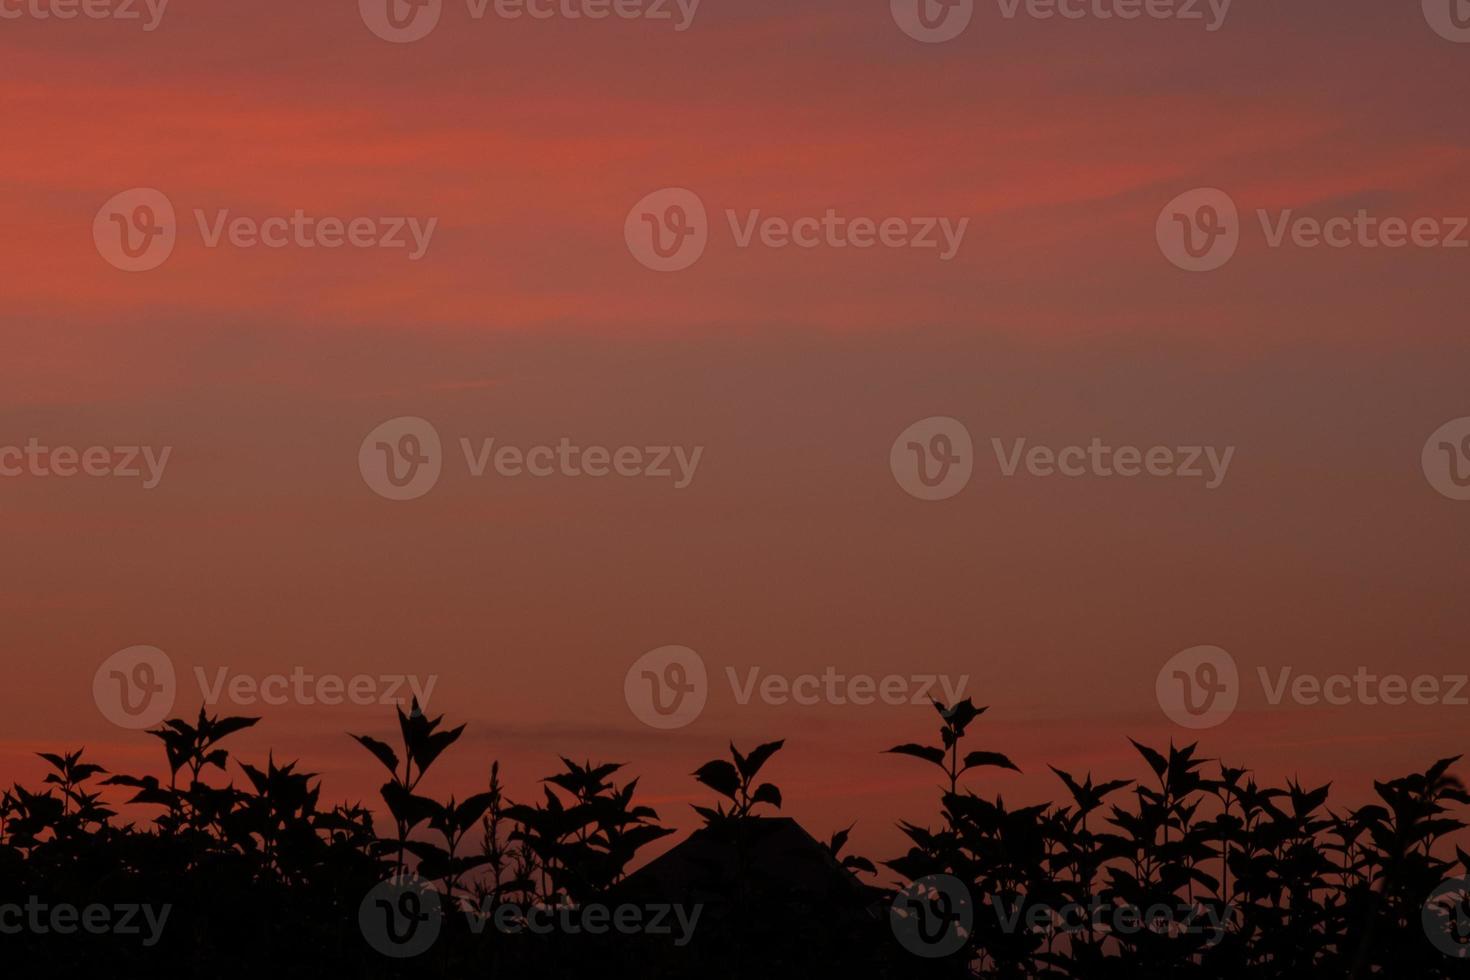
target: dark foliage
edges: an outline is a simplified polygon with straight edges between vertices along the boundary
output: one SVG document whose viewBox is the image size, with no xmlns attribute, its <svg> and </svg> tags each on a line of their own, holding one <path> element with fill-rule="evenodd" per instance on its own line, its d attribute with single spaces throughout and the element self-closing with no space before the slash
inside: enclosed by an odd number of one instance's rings
<svg viewBox="0 0 1470 980">
<path fill-rule="evenodd" d="M 1441 760 L 1422 773 L 1375 785 L 1382 803 L 1339 814 L 1328 807 L 1329 787 L 1260 787 L 1247 771 L 1199 758 L 1195 744 L 1159 751 L 1134 742 L 1153 775 L 1153 782 L 1095 781 L 1053 769 L 1071 799 L 1063 804 L 1014 808 L 961 787 L 964 774 L 989 767 L 1016 768 L 1003 754 L 960 748 L 970 726 L 984 711 L 967 700 L 949 708 L 939 704 L 939 743 L 931 745 L 904 744 L 889 751 L 922 759 L 942 772 L 939 826 L 901 825 L 913 847 L 887 866 L 911 880 L 944 873 L 963 881 L 973 901 L 973 927 L 967 945 L 974 975 L 1001 978 L 1277 978 L 1470 977 L 1465 959 L 1452 958 L 1432 943 L 1424 919 L 1425 902 L 1443 881 L 1470 873 L 1466 853 L 1445 841 L 1466 826 L 1452 811 L 1470 803 L 1463 785 L 1448 773 L 1456 759 Z M 1441 923 L 1440 941 L 1465 946 L 1464 918 Z M 1167 910 L 1142 928 L 1133 928 L 1132 911 Z"/>
<path fill-rule="evenodd" d="M 1194 745 L 1158 750 L 1134 743 L 1153 776 L 1142 784 L 1053 771 L 1065 790 L 1064 803 L 1015 807 L 967 787 L 987 770 L 1018 769 L 1006 755 L 963 747 L 969 728 L 986 711 L 967 701 L 938 708 L 938 741 L 890 749 L 939 770 L 937 825 L 899 824 L 912 846 L 885 866 L 900 878 L 885 890 L 871 861 L 844 853 L 850 827 L 821 843 L 778 814 L 784 795 L 764 774 L 784 743 L 770 742 L 699 766 L 693 777 L 717 798 L 695 808 L 705 825 L 673 851 L 633 874 L 644 848 L 672 833 L 637 797 L 637 779 L 622 781 L 623 765 L 564 760 L 534 800 L 509 800 L 493 763 L 484 790 L 462 799 L 425 795 L 425 777 L 464 732 L 413 708 L 398 712 L 398 743 L 353 735 L 384 767 L 380 830 L 364 805 L 323 807 L 316 775 L 271 758 L 253 764 L 233 757 L 220 743 L 258 719 L 200 715 L 193 724 L 176 718 L 150 734 L 164 744 L 168 777 L 109 774 L 76 752 L 42 755 L 51 770 L 38 790 L 14 786 L 0 797 L 0 907 L 168 908 L 156 936 L 83 929 L 0 929 L 0 954 L 13 975 L 461 977 L 768 977 L 804 976 L 1048 978 L 1425 978 L 1470 977 L 1465 907 L 1428 902 L 1444 882 L 1470 874 L 1470 856 L 1453 844 L 1470 798 L 1444 759 L 1421 773 L 1377 784 L 1378 803 L 1339 813 L 1329 805 L 1329 786 L 1261 787 L 1248 771 L 1201 758 Z M 958 929 L 963 949 L 942 958 L 917 955 L 890 932 L 889 908 L 898 887 L 946 875 L 967 893 L 971 920 Z M 529 930 L 535 916 L 659 902 L 699 909 L 684 938 L 641 930 Z M 361 919 L 393 906 L 370 898 L 387 880 L 413 899 L 405 908 L 425 908 L 436 938 L 422 954 L 398 960 L 375 948 Z M 117 803 L 157 810 L 144 826 L 122 820 Z M 1145 910 L 1139 928 L 1121 928 L 1130 909 Z"/>
</svg>

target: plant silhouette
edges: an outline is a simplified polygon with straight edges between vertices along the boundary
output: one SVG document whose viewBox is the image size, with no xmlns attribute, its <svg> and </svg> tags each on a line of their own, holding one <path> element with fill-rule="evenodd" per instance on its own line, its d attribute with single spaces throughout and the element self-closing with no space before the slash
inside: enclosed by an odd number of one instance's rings
<svg viewBox="0 0 1470 980">
<path fill-rule="evenodd" d="M 1470 976 L 1470 906 L 1457 880 L 1470 876 L 1470 857 L 1457 843 L 1470 797 L 1446 758 L 1415 774 L 1374 784 L 1378 801 L 1355 809 L 1332 808 L 1329 785 L 1261 786 L 1248 770 L 1203 757 L 1197 745 L 1134 746 L 1150 776 L 1142 782 L 1050 770 L 1061 783 L 1059 801 L 1018 807 L 980 790 L 988 772 L 1019 769 L 1006 754 L 965 746 L 985 707 L 936 704 L 937 738 L 888 749 L 937 770 L 937 823 L 899 822 L 908 850 L 880 866 L 846 851 L 851 826 L 819 841 L 781 813 L 784 792 L 766 775 L 786 743 L 773 741 L 700 765 L 692 779 L 716 798 L 694 806 L 703 826 L 652 861 L 645 849 L 671 835 L 620 764 L 563 759 L 532 800 L 511 800 L 493 760 L 483 790 L 462 798 L 430 795 L 430 771 L 466 732 L 412 706 L 397 710 L 397 745 L 367 733 L 350 736 L 383 766 L 379 833 L 372 809 L 359 803 L 323 806 L 319 776 L 271 756 L 252 762 L 232 756 L 225 742 L 258 718 L 208 716 L 169 720 L 150 733 L 163 747 L 167 777 L 108 773 L 78 750 L 40 753 L 49 770 L 36 790 L 16 785 L 0 794 L 0 907 L 146 908 L 168 914 L 154 933 L 56 928 L 56 918 L 0 931 L 4 963 L 19 974 L 215 977 L 343 975 L 369 977 L 766 977 L 1198 978 L 1202 980 Z M 933 957 L 900 941 L 888 915 L 899 889 L 940 877 L 958 884 L 972 914 L 956 927 L 959 951 Z M 366 896 L 388 883 L 410 881 L 435 898 L 424 915 L 435 940 L 424 954 L 400 960 L 373 945 L 358 915 Z M 693 917 L 680 941 L 652 928 L 536 929 L 535 924 L 596 909 L 677 907 Z M 119 814 L 153 812 L 141 825 Z"/>
<path fill-rule="evenodd" d="M 1450 809 L 1470 802 L 1462 784 L 1448 773 L 1456 759 L 1443 759 L 1421 774 L 1374 785 L 1382 802 L 1339 815 L 1328 809 L 1329 787 L 1260 787 L 1248 772 L 1200 758 L 1194 745 L 1158 750 L 1133 742 L 1155 779 L 1149 786 L 1119 779 L 1099 783 L 1054 768 L 1071 801 L 1013 809 L 961 786 L 965 773 L 988 767 L 1015 768 L 998 752 L 962 752 L 959 742 L 984 710 L 966 701 L 949 707 L 935 704 L 942 720 L 939 745 L 902 744 L 888 751 L 922 759 L 943 771 L 937 829 L 901 823 L 912 847 L 888 866 L 910 880 L 949 874 L 963 883 L 975 906 L 965 949 L 936 974 L 1009 978 L 1270 978 L 1467 977 L 1467 961 L 1445 954 L 1434 942 L 1465 944 L 1448 917 L 1433 938 L 1422 921 L 1426 898 L 1445 880 L 1470 873 L 1465 851 L 1439 845 L 1466 826 Z"/>
</svg>

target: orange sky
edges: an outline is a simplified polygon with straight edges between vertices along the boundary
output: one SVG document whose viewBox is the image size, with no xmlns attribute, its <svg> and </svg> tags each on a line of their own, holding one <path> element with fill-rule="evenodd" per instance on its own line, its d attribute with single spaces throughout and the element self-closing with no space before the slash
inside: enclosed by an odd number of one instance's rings
<svg viewBox="0 0 1470 980">
<path fill-rule="evenodd" d="M 142 643 L 167 650 L 181 670 L 437 674 L 434 708 L 472 726 L 429 790 L 465 792 L 500 757 L 513 790 L 528 792 L 561 753 L 628 761 L 679 826 L 697 792 L 687 774 L 729 740 L 790 739 L 773 771 L 795 815 L 821 836 L 858 819 L 857 849 L 894 857 L 893 821 L 930 819 L 930 780 L 917 763 L 876 753 L 930 734 L 924 709 L 739 706 L 720 685 L 697 723 L 674 734 L 644 728 L 623 704 L 623 672 L 647 649 L 687 644 L 716 669 L 970 674 L 977 702 L 993 705 L 974 746 L 1009 752 L 1027 773 L 987 779 L 1017 803 L 1058 791 L 1044 766 L 1141 776 L 1125 740 L 1184 738 L 1154 703 L 1154 675 L 1174 652 L 1206 642 L 1229 649 L 1245 670 L 1462 672 L 1468 505 L 1436 495 L 1419 468 L 1423 440 L 1445 420 L 1468 415 L 1465 250 L 1270 249 L 1254 210 L 1445 217 L 1470 214 L 1467 48 L 1436 37 L 1415 3 L 1239 4 L 1218 33 L 1178 22 L 1011 21 L 983 2 L 964 37 L 928 46 L 899 32 L 885 2 L 704 0 L 690 30 L 642 21 L 474 21 L 454 2 L 428 39 L 393 46 L 366 30 L 353 4 L 173 2 L 156 32 L 118 21 L 0 20 L 1 445 L 171 445 L 168 475 L 154 491 L 117 480 L 0 478 L 0 605 L 9 653 L 0 752 L 5 777 L 35 777 L 30 751 L 86 744 L 109 766 L 161 766 L 150 739 L 113 728 L 91 702 L 91 675 L 112 651 Z M 1256 686 L 1205 748 L 1268 775 L 1337 782 L 1345 796 L 1466 747 L 1470 707 L 1271 707 Z M 1215 492 L 1171 481 L 1001 479 L 990 466 L 956 499 L 924 504 L 901 492 L 886 465 L 895 435 L 933 414 L 960 418 L 983 448 L 991 438 L 1238 447 L 1229 480 Z M 454 465 L 427 498 L 391 504 L 367 489 L 354 463 L 360 441 L 379 422 L 404 414 L 429 418 L 447 439 L 705 446 L 698 477 L 686 491 L 641 480 L 473 479 Z M 724 210 L 796 217 L 830 208 L 852 215 L 969 217 L 964 248 L 948 263 L 927 252 L 735 248 Z M 191 223 L 194 208 L 235 214 L 412 215 L 439 221 L 422 261 L 392 251 L 206 248 Z M 377 765 L 341 732 L 392 732 L 390 712 L 286 707 L 234 742 L 248 757 L 274 749 L 326 774 L 326 799 L 371 796 Z M 1153 224 L 1165 201 L 1197 186 L 1225 188 L 1247 217 L 1240 253 L 1219 272 L 1187 275 L 1160 255 Z M 662 275 L 638 266 L 623 243 L 624 216 L 644 194 L 671 185 L 697 191 L 715 221 L 708 253 L 689 271 Z M 163 190 L 181 214 L 180 244 L 161 269 L 128 275 L 101 260 L 90 233 L 101 204 L 134 186 Z"/>
</svg>

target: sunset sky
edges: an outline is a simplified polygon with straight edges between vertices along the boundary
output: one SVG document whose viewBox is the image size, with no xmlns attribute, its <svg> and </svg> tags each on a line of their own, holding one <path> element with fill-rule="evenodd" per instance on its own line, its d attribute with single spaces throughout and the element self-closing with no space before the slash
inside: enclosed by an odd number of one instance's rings
<svg viewBox="0 0 1470 980">
<path fill-rule="evenodd" d="M 879 753 L 934 734 L 927 707 L 737 704 L 724 672 L 970 675 L 966 694 L 990 708 L 969 745 L 1009 753 L 1025 773 L 987 773 L 973 785 L 1022 805 L 1062 791 L 1046 767 L 1142 777 L 1129 742 L 1202 741 L 1205 754 L 1366 800 L 1373 783 L 1467 749 L 1470 706 L 1270 705 L 1256 672 L 1464 674 L 1470 505 L 1436 493 L 1419 461 L 1428 435 L 1470 411 L 1470 248 L 1271 248 L 1256 212 L 1445 219 L 1470 215 L 1470 46 L 1439 37 L 1416 2 L 1237 2 L 1219 31 L 1181 20 L 1013 19 L 985 0 L 960 38 L 929 45 L 904 35 L 885 0 L 702 0 L 694 21 L 477 19 L 457 0 L 422 41 L 390 44 L 368 30 L 355 2 L 172 0 L 156 30 L 119 20 L 0 19 L 1 445 L 172 447 L 163 480 L 0 476 L 0 613 L 7 648 L 0 781 L 37 782 L 35 751 L 85 746 L 107 767 L 163 773 L 156 740 L 112 726 L 92 699 L 93 672 L 115 651 L 143 643 L 167 651 L 182 679 L 175 713 L 198 711 L 193 672 L 437 675 L 430 711 L 471 727 L 423 788 L 436 795 L 478 791 L 496 758 L 514 795 L 534 792 L 562 755 L 624 762 L 668 823 L 685 829 L 707 795 L 688 775 L 728 742 L 789 741 L 767 774 L 784 789 L 789 813 L 822 838 L 856 820 L 855 849 L 880 860 L 900 853 L 895 821 L 932 822 L 934 780 L 918 762 Z M 228 744 L 254 762 L 271 750 L 323 775 L 325 800 L 375 798 L 378 765 L 343 733 L 397 734 L 389 707 L 212 708 L 266 719 Z M 1115 445 L 1236 447 L 1226 481 L 1001 476 L 989 440 L 1084 446 L 1095 436 Z M 694 480 L 470 477 L 459 438 L 504 443 L 704 447 Z M 920 249 L 738 248 L 724 213 L 821 217 L 829 208 L 847 216 L 969 219 L 953 260 Z M 195 212 L 438 220 L 428 250 L 206 247 Z M 1196 734 L 1170 723 L 1155 699 L 1155 678 L 1170 656 L 1202 643 L 1228 649 L 1246 677 L 1237 713 L 1221 727 Z M 698 650 L 713 675 L 707 709 L 686 729 L 657 732 L 624 703 L 624 674 L 643 653 L 673 643 Z M 379 423 L 404 415 L 429 419 L 445 441 L 444 476 L 421 500 L 385 501 L 358 472 L 358 446 Z M 1222 269 L 1190 274 L 1169 263 L 1154 235 L 1161 207 L 1192 188 L 1221 188 L 1241 208 L 1240 250 Z M 957 497 L 928 503 L 903 492 L 888 465 L 899 432 L 931 415 L 957 418 L 975 438 L 975 478 Z M 689 188 L 709 208 L 709 249 L 689 270 L 663 274 L 640 266 L 623 238 L 630 208 L 660 188 Z M 178 211 L 178 245 L 159 269 L 124 273 L 99 255 L 93 220 L 113 195 L 138 187 L 160 190 Z"/>
</svg>

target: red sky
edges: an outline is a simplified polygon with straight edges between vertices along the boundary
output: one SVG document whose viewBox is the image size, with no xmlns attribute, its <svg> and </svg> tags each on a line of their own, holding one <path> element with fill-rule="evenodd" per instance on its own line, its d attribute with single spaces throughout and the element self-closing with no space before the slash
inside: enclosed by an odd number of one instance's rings
<svg viewBox="0 0 1470 980">
<path fill-rule="evenodd" d="M 1045 766 L 1141 776 L 1125 739 L 1185 739 L 1154 703 L 1154 675 L 1174 652 L 1202 643 L 1226 647 L 1247 671 L 1451 673 L 1466 671 L 1463 587 L 1470 506 L 1435 494 L 1419 468 L 1424 439 L 1446 420 L 1468 415 L 1465 250 L 1268 248 L 1254 211 L 1421 217 L 1470 216 L 1469 48 L 1437 37 L 1414 2 L 1241 3 L 1218 33 L 1185 23 L 1009 20 L 982 2 L 966 35 L 942 45 L 911 41 L 879 0 L 705 0 L 690 30 L 641 21 L 473 21 L 456 2 L 425 41 L 392 46 L 366 30 L 353 3 L 173 1 L 156 32 L 116 21 L 0 20 L 1 444 L 173 446 L 167 476 L 154 491 L 116 480 L 0 478 L 0 608 L 8 650 L 0 773 L 33 780 L 32 750 L 86 745 L 108 766 L 161 767 L 152 739 L 113 728 L 91 702 L 92 673 L 113 650 L 148 643 L 207 671 L 437 674 L 433 709 L 471 728 L 427 790 L 467 792 L 499 757 L 513 791 L 528 793 L 561 754 L 627 761 L 671 821 L 686 827 L 692 770 L 726 742 L 789 738 L 772 771 L 793 814 L 821 836 L 858 819 L 857 849 L 896 857 L 895 820 L 932 820 L 931 781 L 918 763 L 877 753 L 931 733 L 925 708 L 738 706 L 721 684 L 700 720 L 674 734 L 644 728 L 623 704 L 623 673 L 645 651 L 671 643 L 696 648 L 712 671 L 969 674 L 976 702 L 992 705 L 973 746 L 1008 752 L 1027 772 L 981 783 L 1020 804 L 1058 792 Z M 1364 797 L 1372 783 L 1465 749 L 1470 707 L 1273 706 L 1249 684 L 1236 717 L 1202 737 L 1208 754 Z M 705 446 L 698 478 L 685 490 L 640 480 L 472 479 L 457 465 L 425 499 L 394 504 L 371 493 L 354 463 L 361 439 L 386 418 L 422 415 L 453 439 Z M 1229 478 L 1217 491 L 1169 480 L 1001 479 L 991 466 L 954 500 L 924 504 L 901 491 L 887 468 L 890 443 L 916 419 L 960 418 L 983 448 L 991 439 L 1238 447 Z M 948 263 L 927 252 L 735 248 L 722 212 L 819 215 L 830 207 L 848 215 L 969 217 L 965 247 Z M 393 251 L 204 248 L 189 212 L 437 217 L 432 247 L 420 262 Z M 274 749 L 324 774 L 326 799 L 372 796 L 377 765 L 342 732 L 391 733 L 391 712 L 292 707 L 233 742 L 250 759 Z M 1160 255 L 1153 224 L 1164 202 L 1196 186 L 1226 189 L 1247 217 L 1240 253 L 1216 273 L 1184 274 Z M 623 241 L 624 216 L 643 195 L 670 185 L 698 192 L 715 222 L 709 252 L 688 272 L 659 275 L 635 263 Z M 161 189 L 182 215 L 179 247 L 159 270 L 128 275 L 101 260 L 90 232 L 102 203 L 133 186 Z"/>
</svg>

